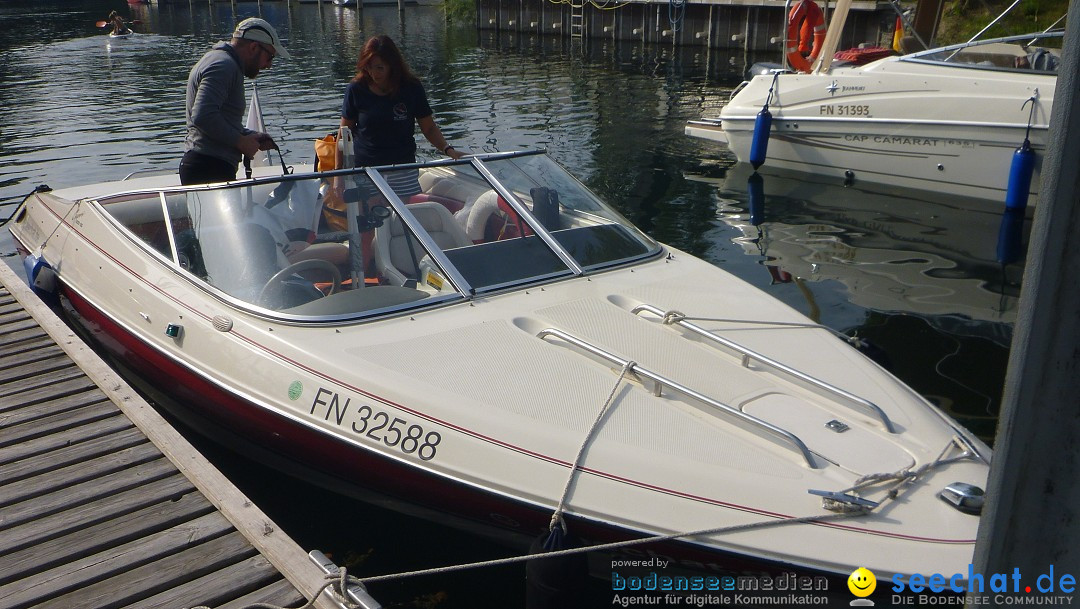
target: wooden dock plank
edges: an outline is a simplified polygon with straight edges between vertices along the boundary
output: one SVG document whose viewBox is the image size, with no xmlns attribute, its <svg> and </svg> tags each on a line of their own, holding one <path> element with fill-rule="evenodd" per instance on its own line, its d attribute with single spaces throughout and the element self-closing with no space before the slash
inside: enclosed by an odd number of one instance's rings
<svg viewBox="0 0 1080 609">
<path fill-rule="evenodd" d="M 50 400 L 28 405 L 18 410 L 0 413 L 0 427 L 4 432 L 4 437 L 0 441 L 0 446 L 21 442 L 43 435 L 60 431 L 112 416 L 119 416 L 120 412 L 109 402 L 107 397 L 95 387 L 84 392 L 56 397 Z"/>
<path fill-rule="evenodd" d="M 69 509 L 25 521 L 6 530 L 0 536 L 0 555 L 41 544 L 82 528 L 88 527 L 167 501 L 180 501 L 187 494 L 195 490 L 194 484 L 174 470 L 171 475 L 142 486 L 114 493 L 96 501 L 73 506 Z"/>
<path fill-rule="evenodd" d="M 93 584 L 112 578 L 123 577 L 145 565 L 158 563 L 189 549 L 233 533 L 232 525 L 217 512 L 211 512 L 193 520 L 181 523 L 168 529 L 112 547 L 105 551 L 78 559 L 19 580 L 0 587 L 0 607 L 17 607 L 32 606 L 74 591 L 84 591 Z M 243 552 L 249 547 L 245 542 L 243 549 L 237 549 L 240 544 L 228 546 L 234 551 Z"/>
<path fill-rule="evenodd" d="M 210 607 L 216 607 L 262 589 L 266 586 L 282 582 L 283 578 L 264 556 L 256 555 L 138 602 L 129 605 L 124 609 L 158 609 L 164 607 L 188 607 L 191 598 L 199 598 L 202 605 Z M 291 595 L 282 595 L 280 590 L 275 593 L 280 597 L 262 602 L 271 602 L 282 607 L 285 601 L 294 602 L 288 598 L 300 595 L 293 587 Z"/>
<path fill-rule="evenodd" d="M 13 313 L 10 313 L 0 318 L 0 334 L 5 334 L 11 331 L 33 327 L 37 325 L 34 321 L 31 315 L 24 310 L 20 310 Z"/>
<path fill-rule="evenodd" d="M 42 333 L 35 336 L 30 336 L 25 339 L 5 344 L 0 352 L 0 368 L 4 368 L 13 365 L 23 358 L 26 354 L 48 349 L 59 349 L 48 335 Z"/>
<path fill-rule="evenodd" d="M 72 561 L 103 551 L 135 539 L 146 536 L 214 511 L 213 506 L 198 492 L 188 492 L 176 499 L 163 498 L 158 502 L 134 511 L 121 512 L 115 517 L 90 526 L 76 528 L 66 534 L 20 550 L 4 554 L 4 561 L 0 563 L 0 585 Z"/>
<path fill-rule="evenodd" d="M 306 600 L 285 580 L 281 579 L 273 583 L 223 604 L 218 605 L 216 609 L 245 609 L 258 603 L 275 605 L 281 607 L 296 607 Z M 127 607 L 126 609 L 147 609 L 143 607 Z"/>
<path fill-rule="evenodd" d="M 51 358 L 42 359 L 22 365 L 12 366 L 8 368 L 0 370 L 0 383 L 4 383 L 19 380 L 27 377 L 31 377 L 73 366 L 74 364 L 67 355 L 61 352 L 52 356 Z"/>
<path fill-rule="evenodd" d="M 7 347 L 3 356 L 0 356 L 0 371 L 9 369 L 24 365 L 31 365 L 57 358 L 68 358 L 62 349 L 52 341 L 32 340 L 34 341 L 21 341 Z"/>
<path fill-rule="evenodd" d="M 37 325 L 19 330 L 0 332 L 0 349 L 5 349 L 10 346 L 18 344 L 27 340 L 32 340 L 38 337 L 46 334 Z"/>
<path fill-rule="evenodd" d="M 17 606 L 8 591 L 22 591 L 22 606 L 107 609 L 113 607 L 187 607 L 203 604 L 234 604 L 243 599 L 258 599 L 283 605 L 314 598 L 317 609 L 339 607 L 326 593 L 315 598 L 324 583 L 322 570 L 258 508 L 250 502 L 22 284 L 5 265 L 0 264 L 0 462 L 0 552 L 0 609 Z M 221 536 L 192 545 L 193 541 L 214 536 L 204 529 L 191 529 L 191 520 L 219 518 Z M 113 423 L 127 418 L 156 447 L 132 440 L 131 428 Z M 97 402 L 94 390 L 80 384 L 79 376 L 89 377 L 108 401 Z M 118 440 L 119 451 L 102 451 L 108 440 Z M 42 602 L 26 600 L 39 592 L 50 597 Z M 41 341 L 43 331 L 60 349 Z M 108 413 L 109 404 L 121 414 Z M 18 441 L 8 441 L 17 431 Z"/>
<path fill-rule="evenodd" d="M 23 459 L 27 459 L 75 444 L 134 427 L 132 423 L 122 416 L 114 416 L 69 429 L 59 431 L 51 434 L 20 442 L 13 443 L 0 448 L 0 468 Z M 7 472 L 0 470 L 0 475 Z M 0 429 L 4 428 L 1 421 Z M 0 414 L 0 421 L 4 418 Z"/>
<path fill-rule="evenodd" d="M 35 387 L 29 387 L 19 392 L 19 411 L 27 406 L 69 395 L 90 391 L 99 391 L 96 385 L 84 375 L 79 375 L 72 377 L 61 375 L 44 385 Z"/>
<path fill-rule="evenodd" d="M 16 334 L 20 335 L 24 332 L 29 331 L 38 331 L 37 325 L 34 319 L 13 319 L 9 318 L 0 323 L 0 339 Z"/>
<path fill-rule="evenodd" d="M 126 606 L 189 582 L 206 574 L 239 562 L 254 555 L 256 551 L 240 533 L 234 532 L 151 563 L 135 568 L 34 605 L 37 609 L 97 609 Z M 5 600 L 0 600 L 0 609 L 22 609 L 27 605 L 8 605 Z"/>
<path fill-rule="evenodd" d="M 111 455 L 119 451 L 149 444 L 148 438 L 133 426 L 116 433 L 87 439 L 41 455 L 34 459 L 24 459 L 0 469 L 0 484 L 6 484 L 59 469 L 74 466 L 81 466 L 84 462 Z"/>
<path fill-rule="evenodd" d="M 0 299 L 0 319 L 5 315 L 24 311 L 21 305 L 12 297 L 9 294 L 7 297 Z"/>
<path fill-rule="evenodd" d="M 54 455 L 38 459 L 38 472 L 35 476 L 8 483 L 1 479 L 4 497 L 0 499 L 0 506 L 17 502 L 58 492 L 65 493 L 76 486 L 90 482 L 101 485 L 109 477 L 130 471 L 144 464 L 158 460 L 163 456 L 152 443 L 147 442 L 98 456 L 75 465 L 65 464 L 58 460 L 54 462 Z"/>
<path fill-rule="evenodd" d="M 13 499 L 19 501 L 0 508 L 0 530 L 19 523 L 55 513 L 74 506 L 90 502 L 99 497 L 123 490 L 135 488 L 152 480 L 165 477 L 171 474 L 173 469 L 168 461 L 159 457 L 152 461 L 124 468 L 99 478 L 87 480 L 69 487 L 58 487 L 50 483 L 49 475 L 36 477 L 18 482 L 7 486 L 16 486 L 25 494 L 12 498 L 0 495 L 0 502 L 9 501 Z M 44 492 L 35 487 L 34 483 L 50 485 Z"/>
<path fill-rule="evenodd" d="M 49 374 L 38 377 L 29 377 L 5 383 L 0 383 L 0 412 L 20 407 L 20 402 L 16 401 L 21 392 L 42 388 L 66 380 L 85 376 L 82 370 L 73 364 L 61 369 L 53 371 Z"/>
</svg>

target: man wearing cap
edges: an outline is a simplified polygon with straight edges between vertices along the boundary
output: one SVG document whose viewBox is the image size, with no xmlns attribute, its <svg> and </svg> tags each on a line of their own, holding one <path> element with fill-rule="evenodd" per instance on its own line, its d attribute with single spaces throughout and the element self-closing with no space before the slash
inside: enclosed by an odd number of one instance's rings
<svg viewBox="0 0 1080 609">
<path fill-rule="evenodd" d="M 250 130 L 243 125 L 243 116 L 246 106 L 243 77 L 255 78 L 261 70 L 269 68 L 275 57 L 289 58 L 273 26 L 263 19 L 248 18 L 238 24 L 229 42 L 220 42 L 207 52 L 191 70 L 187 84 L 185 153 L 181 161 L 179 171 L 182 184 L 201 184 L 235 180 L 239 162 L 245 157 L 252 157 L 260 151 L 275 149 L 277 145 L 269 134 Z"/>
</svg>

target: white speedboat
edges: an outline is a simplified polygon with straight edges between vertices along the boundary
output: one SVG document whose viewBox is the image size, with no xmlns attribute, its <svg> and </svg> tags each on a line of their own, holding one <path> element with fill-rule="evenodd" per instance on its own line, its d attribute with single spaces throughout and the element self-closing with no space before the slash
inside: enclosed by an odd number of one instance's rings
<svg viewBox="0 0 1080 609">
<path fill-rule="evenodd" d="M 29 280 L 40 290 L 57 292 L 73 320 L 192 422 L 239 439 L 340 489 L 365 488 L 475 524 L 534 538 L 559 520 L 586 542 L 674 535 L 665 545 L 628 548 L 627 553 L 663 555 L 724 573 L 792 570 L 842 579 L 861 566 L 884 578 L 896 573 L 969 573 L 990 452 L 979 440 L 836 335 L 723 270 L 647 237 L 542 153 L 496 153 L 409 166 L 272 176 L 273 168 L 258 168 L 255 178 L 198 187 L 178 187 L 172 175 L 34 193 L 16 211 L 10 229 L 27 261 Z M 349 229 L 303 247 L 319 225 L 320 207 L 339 198 L 348 206 Z M 403 203 L 388 188 L 387 175 L 417 168 L 424 192 Z"/>
<path fill-rule="evenodd" d="M 1015 152 L 1028 139 L 1033 155 L 1033 173 L 1019 173 L 1030 180 L 1026 190 L 1033 203 L 1038 191 L 1039 172 L 1056 85 L 1056 67 L 1062 31 L 973 42 L 880 59 L 863 65 L 845 65 L 821 60 L 810 74 L 780 70 L 758 75 L 740 85 L 717 117 L 688 122 L 686 134 L 726 144 L 740 161 L 750 162 L 757 115 L 767 106 L 772 119 L 764 163 L 779 168 L 847 178 L 861 183 L 877 183 L 1005 202 Z M 1014 182 L 1016 191 L 1025 188 L 1022 177 Z M 831 58 L 835 49 L 827 47 L 822 55 Z"/>
</svg>

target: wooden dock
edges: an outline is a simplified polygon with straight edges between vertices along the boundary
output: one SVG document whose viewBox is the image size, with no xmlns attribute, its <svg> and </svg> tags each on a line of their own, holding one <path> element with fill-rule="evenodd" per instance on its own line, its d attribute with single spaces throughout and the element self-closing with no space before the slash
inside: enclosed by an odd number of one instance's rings
<svg viewBox="0 0 1080 609">
<path fill-rule="evenodd" d="M 201 455 L 42 303 L 4 262 L 0 261 L 0 609 L 41 608 L 85 609 L 128 608 L 164 609 L 202 606 L 237 609 L 256 603 L 296 607 L 316 595 L 326 582 L 325 571 Z M 324 609 L 343 607 L 328 591 L 318 596 L 315 606 Z"/>
</svg>

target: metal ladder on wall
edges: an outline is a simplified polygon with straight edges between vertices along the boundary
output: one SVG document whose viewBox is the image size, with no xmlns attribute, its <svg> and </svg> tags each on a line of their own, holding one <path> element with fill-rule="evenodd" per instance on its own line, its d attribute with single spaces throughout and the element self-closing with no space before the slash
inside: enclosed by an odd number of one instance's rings
<svg viewBox="0 0 1080 609">
<path fill-rule="evenodd" d="M 575 0 L 571 0 L 570 7 L 570 32 L 572 38 L 582 38 L 584 35 L 584 18 L 583 14 L 584 10 L 585 0 Z"/>
</svg>

